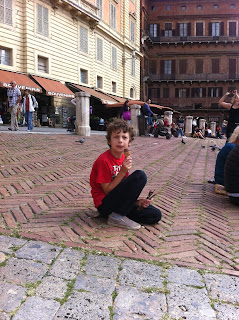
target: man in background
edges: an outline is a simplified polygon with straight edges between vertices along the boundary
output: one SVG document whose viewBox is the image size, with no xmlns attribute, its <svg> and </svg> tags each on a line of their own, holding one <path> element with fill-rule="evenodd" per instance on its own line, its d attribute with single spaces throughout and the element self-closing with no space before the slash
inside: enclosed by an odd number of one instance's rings
<svg viewBox="0 0 239 320">
<path fill-rule="evenodd" d="M 20 90 L 16 87 L 16 83 L 15 81 L 11 81 L 10 86 L 12 87 L 7 90 L 7 95 L 8 99 L 7 100 L 9 107 L 11 111 L 11 127 L 9 128 L 8 129 L 12 131 L 16 131 L 19 130 L 17 118 L 17 115 L 18 105 L 21 100 L 21 94 Z"/>
</svg>

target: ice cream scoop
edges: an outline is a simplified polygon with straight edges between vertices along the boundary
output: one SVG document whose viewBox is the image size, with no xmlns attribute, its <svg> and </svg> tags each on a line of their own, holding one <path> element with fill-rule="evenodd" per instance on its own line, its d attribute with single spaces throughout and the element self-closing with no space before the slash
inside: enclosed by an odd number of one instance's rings
<svg viewBox="0 0 239 320">
<path fill-rule="evenodd" d="M 126 158 L 131 155 L 131 153 L 129 149 L 127 147 L 125 150 L 124 148 L 124 152 L 125 158 Z"/>
</svg>

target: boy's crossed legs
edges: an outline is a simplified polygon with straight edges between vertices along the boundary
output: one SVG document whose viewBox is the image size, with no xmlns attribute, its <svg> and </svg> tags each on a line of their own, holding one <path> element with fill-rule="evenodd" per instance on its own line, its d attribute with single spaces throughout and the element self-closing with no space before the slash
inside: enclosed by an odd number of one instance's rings
<svg viewBox="0 0 239 320">
<path fill-rule="evenodd" d="M 150 204 L 147 208 L 143 208 L 142 210 L 138 210 L 138 206 L 135 204 L 147 181 L 146 175 L 142 170 L 137 170 L 134 172 L 125 179 L 108 194 L 104 198 L 101 205 L 97 208 L 102 216 L 108 216 L 108 224 L 126 228 L 131 229 L 138 229 L 141 227 L 140 224 L 154 224 L 158 222 L 161 218 L 161 211 Z"/>
</svg>

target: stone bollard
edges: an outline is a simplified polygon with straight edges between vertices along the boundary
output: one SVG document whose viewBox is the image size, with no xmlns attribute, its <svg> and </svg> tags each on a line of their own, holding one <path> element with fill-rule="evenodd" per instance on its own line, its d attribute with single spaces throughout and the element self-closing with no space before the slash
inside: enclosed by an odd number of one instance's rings
<svg viewBox="0 0 239 320">
<path fill-rule="evenodd" d="M 86 136 L 90 136 L 90 123 L 89 114 L 90 98 L 90 94 L 89 94 L 85 92 L 76 92 L 75 97 L 76 95 L 76 120 L 75 131 L 77 135 Z"/>
<path fill-rule="evenodd" d="M 216 133 L 216 123 L 217 122 L 213 121 L 209 123 L 211 124 L 210 125 L 212 132 L 212 136 L 215 137 Z"/>
<path fill-rule="evenodd" d="M 185 127 L 185 134 L 187 137 L 191 137 L 192 131 L 192 125 L 193 117 L 191 116 L 186 116 Z"/>
<path fill-rule="evenodd" d="M 134 132 L 135 136 L 139 136 L 139 130 L 138 121 L 138 117 L 140 114 L 140 106 L 135 104 L 136 105 L 132 105 L 130 106 L 131 112 L 131 124 L 134 130 Z"/>
<path fill-rule="evenodd" d="M 204 134 L 205 131 L 205 127 L 206 121 L 205 119 L 200 119 L 199 122 L 199 129 L 202 129 Z"/>
<path fill-rule="evenodd" d="M 168 117 L 169 119 L 169 125 L 173 124 L 172 123 L 172 119 L 173 113 L 172 111 L 165 111 L 164 113 L 164 117 Z"/>
</svg>

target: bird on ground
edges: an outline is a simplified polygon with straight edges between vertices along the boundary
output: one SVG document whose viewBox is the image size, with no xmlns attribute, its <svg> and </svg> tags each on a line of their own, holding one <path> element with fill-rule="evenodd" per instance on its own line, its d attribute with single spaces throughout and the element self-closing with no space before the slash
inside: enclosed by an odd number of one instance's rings
<svg viewBox="0 0 239 320">
<path fill-rule="evenodd" d="M 181 141 L 183 144 L 186 144 L 183 138 Z"/>
<path fill-rule="evenodd" d="M 85 138 L 83 138 L 80 140 L 75 141 L 78 142 L 82 144 L 85 142 Z"/>
</svg>

